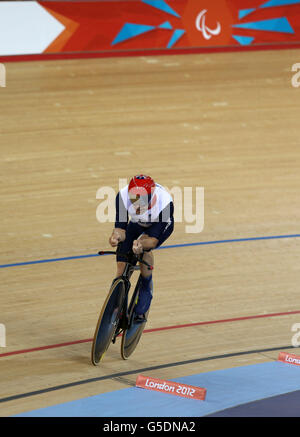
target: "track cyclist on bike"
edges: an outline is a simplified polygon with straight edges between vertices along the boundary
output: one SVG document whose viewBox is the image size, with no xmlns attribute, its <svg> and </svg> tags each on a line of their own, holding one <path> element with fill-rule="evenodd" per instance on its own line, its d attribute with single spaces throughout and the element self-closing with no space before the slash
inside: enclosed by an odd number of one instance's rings
<svg viewBox="0 0 300 437">
<path fill-rule="evenodd" d="M 154 260 L 152 249 L 159 247 L 171 234 L 174 228 L 174 220 L 173 215 L 174 209 L 173 200 L 171 196 L 164 187 L 155 182 L 150 176 L 142 175 L 137 175 L 132 178 L 127 186 L 120 190 L 116 198 L 116 215 L 115 226 L 109 240 L 110 246 L 115 247 L 120 243 L 120 252 L 117 256 L 117 277 L 122 275 L 125 265 L 126 260 L 122 257 L 121 253 L 126 253 L 132 250 L 134 254 L 138 255 L 143 253 L 143 260 L 153 266 Z M 153 290 L 152 271 L 148 269 L 145 265 L 140 264 L 141 278 L 141 285 L 138 302 L 135 308 L 135 321 L 138 323 L 146 322 L 145 314 L 148 310 L 150 306 L 153 294 Z"/>
</svg>

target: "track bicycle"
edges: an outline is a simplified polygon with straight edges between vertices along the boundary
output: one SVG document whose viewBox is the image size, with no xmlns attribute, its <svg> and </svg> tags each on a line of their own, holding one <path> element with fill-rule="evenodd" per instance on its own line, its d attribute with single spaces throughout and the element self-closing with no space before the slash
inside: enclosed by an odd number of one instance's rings
<svg viewBox="0 0 300 437">
<path fill-rule="evenodd" d="M 131 251 L 125 254 L 119 253 L 120 244 L 116 251 L 100 251 L 98 255 L 121 254 L 126 260 L 125 268 L 122 275 L 114 279 L 99 316 L 95 331 L 92 345 L 91 360 L 94 365 L 98 365 L 104 356 L 111 343 L 115 343 L 118 336 L 122 334 L 121 349 L 121 357 L 125 360 L 133 353 L 140 339 L 146 323 L 135 322 L 134 313 L 134 308 L 138 300 L 141 281 L 141 273 L 139 276 L 130 300 L 129 293 L 131 286 L 131 277 L 134 271 L 141 268 L 136 266 L 137 262 L 141 263 L 147 266 L 149 270 L 154 270 L 152 266 L 142 259 L 144 254 L 136 255 Z M 149 309 L 145 315 L 147 321 Z"/>
</svg>

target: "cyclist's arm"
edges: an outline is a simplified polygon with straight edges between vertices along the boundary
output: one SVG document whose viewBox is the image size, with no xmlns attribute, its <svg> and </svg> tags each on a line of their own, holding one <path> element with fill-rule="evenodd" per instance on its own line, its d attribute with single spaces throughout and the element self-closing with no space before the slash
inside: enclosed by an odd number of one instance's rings
<svg viewBox="0 0 300 437">
<path fill-rule="evenodd" d="M 174 208 L 173 202 L 170 202 L 159 215 L 158 219 L 152 224 L 150 228 L 145 231 L 147 237 L 144 235 L 137 240 L 135 240 L 133 248 L 138 253 L 143 250 L 149 250 L 154 249 L 157 245 L 159 241 L 160 236 L 166 229 L 168 225 L 172 223 L 174 220 L 173 216 Z"/>
<path fill-rule="evenodd" d="M 149 250 L 154 249 L 157 245 L 159 240 L 157 238 L 151 237 L 145 237 L 139 240 L 141 242 L 143 250 Z"/>
<path fill-rule="evenodd" d="M 118 228 L 114 228 L 112 233 L 109 239 L 109 242 L 112 247 L 116 247 L 120 241 L 121 242 L 124 241 L 126 236 L 126 231 L 122 229 Z"/>
<path fill-rule="evenodd" d="M 156 238 L 157 242 L 161 235 L 166 229 L 166 225 L 172 223 L 174 220 L 173 214 L 174 212 L 174 207 L 173 202 L 170 202 L 161 212 L 157 220 L 155 220 L 149 229 L 148 233 L 149 237 Z"/>
<path fill-rule="evenodd" d="M 155 248 L 156 247 L 159 240 L 155 238 L 146 236 L 147 235 L 142 235 L 141 237 L 136 240 L 133 241 L 133 246 L 132 248 L 134 253 L 136 254 L 140 254 L 144 251 L 147 251 Z"/>
<path fill-rule="evenodd" d="M 113 247 L 117 246 L 118 243 L 124 241 L 126 237 L 126 232 L 128 221 L 128 212 L 119 193 L 116 197 L 116 203 L 115 201 L 116 211 L 115 226 L 112 232 L 112 234 L 109 240 L 109 242 Z"/>
<path fill-rule="evenodd" d="M 115 204 L 116 211 L 115 224 L 115 228 L 122 229 L 126 231 L 128 222 L 128 212 L 125 206 L 121 196 L 119 192 L 116 197 Z"/>
</svg>

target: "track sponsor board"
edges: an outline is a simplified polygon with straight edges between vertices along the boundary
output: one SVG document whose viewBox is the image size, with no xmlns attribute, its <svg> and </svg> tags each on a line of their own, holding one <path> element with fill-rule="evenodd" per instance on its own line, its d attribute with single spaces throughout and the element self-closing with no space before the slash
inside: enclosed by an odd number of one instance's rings
<svg viewBox="0 0 300 437">
<path fill-rule="evenodd" d="M 296 356 L 296 355 L 283 352 L 280 352 L 278 358 L 278 360 L 283 362 L 286 363 L 297 365 L 300 365 L 300 356 Z"/>
</svg>

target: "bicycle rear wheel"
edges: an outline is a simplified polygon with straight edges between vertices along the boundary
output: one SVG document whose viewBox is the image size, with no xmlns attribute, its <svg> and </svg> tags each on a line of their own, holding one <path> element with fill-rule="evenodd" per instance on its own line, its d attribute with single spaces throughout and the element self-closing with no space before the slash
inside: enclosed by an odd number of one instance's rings
<svg viewBox="0 0 300 437">
<path fill-rule="evenodd" d="M 134 323 L 134 308 L 138 300 L 141 277 L 139 277 L 135 290 L 132 296 L 130 304 L 128 313 L 129 321 L 128 328 L 123 331 L 121 345 L 121 355 L 124 360 L 128 359 L 130 355 L 134 352 L 140 340 L 142 334 L 145 327 L 146 323 Z M 148 317 L 149 311 L 145 314 L 146 318 Z"/>
<path fill-rule="evenodd" d="M 102 360 L 113 338 L 118 325 L 121 312 L 123 308 L 125 296 L 125 285 L 123 279 L 118 279 L 113 284 L 103 305 L 98 321 L 94 335 L 92 347 L 91 358 L 93 364 L 96 365 Z"/>
</svg>

